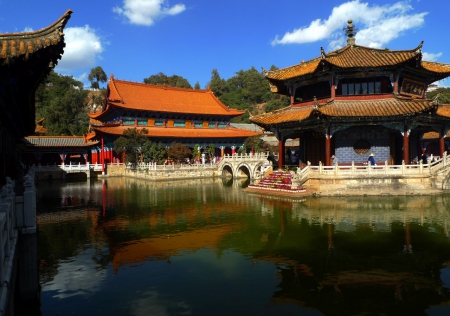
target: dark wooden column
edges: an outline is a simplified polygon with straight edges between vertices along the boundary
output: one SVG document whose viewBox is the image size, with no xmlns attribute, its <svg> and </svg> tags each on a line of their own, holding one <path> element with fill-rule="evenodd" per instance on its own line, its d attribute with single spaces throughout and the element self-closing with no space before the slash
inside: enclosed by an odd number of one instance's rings
<svg viewBox="0 0 450 316">
<path fill-rule="evenodd" d="M 440 157 L 442 158 L 444 154 L 445 148 L 445 141 L 444 143 L 445 137 L 445 131 L 444 127 L 441 127 L 441 129 L 439 141 Z"/>
<path fill-rule="evenodd" d="M 406 124 L 404 125 L 403 142 L 403 159 L 405 163 L 405 164 L 409 164 L 409 141 L 408 128 Z"/>
<path fill-rule="evenodd" d="M 284 139 L 281 133 L 282 132 L 278 132 L 278 155 L 279 153 L 278 162 L 278 168 L 281 169 L 283 168 L 284 162 L 285 150 L 285 146 Z"/>
<path fill-rule="evenodd" d="M 328 127 L 325 136 L 325 164 L 326 166 L 330 166 L 331 164 L 330 158 L 331 154 L 331 142 L 330 127 Z"/>
</svg>

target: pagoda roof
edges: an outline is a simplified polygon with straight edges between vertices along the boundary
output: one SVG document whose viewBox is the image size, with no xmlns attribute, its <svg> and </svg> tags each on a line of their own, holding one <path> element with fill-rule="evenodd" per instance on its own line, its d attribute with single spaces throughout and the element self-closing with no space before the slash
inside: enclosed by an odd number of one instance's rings
<svg viewBox="0 0 450 316">
<path fill-rule="evenodd" d="M 298 78 L 315 73 L 320 68 L 328 64 L 343 69 L 378 68 L 396 66 L 412 60 L 419 61 L 421 68 L 438 76 L 438 78 L 445 78 L 441 75 L 450 75 L 450 64 L 438 63 L 426 61 L 422 61 L 422 49 L 423 42 L 421 42 L 418 47 L 408 50 L 398 50 L 380 49 L 357 45 L 348 45 L 333 52 L 327 53 L 321 47 L 321 55 L 308 61 L 303 61 L 296 65 L 269 71 L 265 71 L 265 75 L 272 84 L 272 89 L 275 93 L 277 88 L 273 86 L 274 82 Z"/>
<path fill-rule="evenodd" d="M 304 106 L 290 106 L 273 112 L 255 116 L 249 119 L 254 123 L 263 126 L 305 121 L 312 117 L 323 117 L 324 116 L 338 118 L 384 118 L 404 116 L 410 116 L 432 110 L 440 109 L 442 113 L 441 116 L 450 117 L 450 109 L 446 110 L 439 108 L 436 100 L 424 99 L 414 99 L 395 96 L 383 99 L 361 100 L 354 100 L 346 98 L 338 99 L 329 99 L 320 104 L 317 100 L 314 105 Z"/>
<path fill-rule="evenodd" d="M 147 129 L 149 133 L 145 134 L 146 137 L 163 138 L 244 138 L 263 134 L 262 132 L 258 132 L 234 128 L 220 129 L 198 128 L 190 128 L 168 127 L 136 126 L 124 125 L 110 126 L 105 125 L 101 126 L 92 126 L 92 130 L 97 131 L 102 133 L 116 135 L 122 135 L 124 131 L 131 128 L 135 128 L 138 130 Z"/>
<path fill-rule="evenodd" d="M 23 140 L 26 146 L 33 147 L 87 147 L 98 144 L 98 141 L 89 141 L 83 136 L 29 136 L 24 138 Z"/>
<path fill-rule="evenodd" d="M 108 83 L 107 106 L 105 110 L 101 112 L 90 114 L 90 118 L 100 118 L 115 108 L 156 112 L 205 115 L 213 115 L 233 117 L 240 116 L 246 112 L 229 108 L 217 99 L 211 90 L 203 90 L 180 88 L 125 81 L 116 79 L 112 75 Z"/>
<path fill-rule="evenodd" d="M 64 35 L 63 30 L 69 19 L 73 11 L 69 9 L 56 21 L 49 26 L 36 31 L 26 32 L 19 32 L 0 34 L 0 64 L 6 64 L 10 63 L 12 59 L 23 58 L 28 59 L 29 55 L 47 47 L 53 46 L 57 46 L 60 42 L 64 42 Z M 61 58 L 62 51 L 58 50 L 55 57 Z"/>
</svg>

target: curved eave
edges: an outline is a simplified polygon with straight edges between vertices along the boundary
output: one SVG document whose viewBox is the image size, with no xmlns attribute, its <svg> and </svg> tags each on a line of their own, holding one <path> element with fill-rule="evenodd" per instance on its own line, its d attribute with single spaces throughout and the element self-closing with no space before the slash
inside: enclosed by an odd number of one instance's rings
<svg viewBox="0 0 450 316">
<path fill-rule="evenodd" d="M 69 19 L 73 11 L 69 9 L 54 23 L 47 27 L 37 31 L 17 33 L 0 34 L 0 62 L 7 63 L 12 59 L 22 56 L 26 56 L 46 47 L 54 46 L 63 41 L 64 35 L 63 30 Z M 62 46 L 59 53 L 62 54 Z"/>
<path fill-rule="evenodd" d="M 310 118 L 315 110 L 314 106 L 294 107 L 290 106 L 270 113 L 268 113 L 251 117 L 250 121 L 255 124 L 266 127 L 272 125 L 276 125 L 293 122 L 301 122 L 306 120 Z"/>
<path fill-rule="evenodd" d="M 387 98 L 389 99 L 373 100 L 357 100 L 359 101 L 349 100 L 341 101 L 333 100 L 319 108 L 320 113 L 325 116 L 337 118 L 383 118 L 403 116 L 410 116 L 437 109 L 437 105 L 429 100 L 403 100 L 396 98 Z"/>
<path fill-rule="evenodd" d="M 121 126 L 92 126 L 93 130 L 100 133 L 121 136 L 126 129 L 135 128 L 138 130 L 147 129 L 148 133 L 144 136 L 155 138 L 178 138 L 182 139 L 191 138 L 215 138 L 219 139 L 226 138 L 245 138 L 253 136 L 262 135 L 262 132 L 256 132 L 247 130 L 232 128 L 225 129 L 191 128 L 166 127 L 128 126 L 125 125 Z"/>
</svg>

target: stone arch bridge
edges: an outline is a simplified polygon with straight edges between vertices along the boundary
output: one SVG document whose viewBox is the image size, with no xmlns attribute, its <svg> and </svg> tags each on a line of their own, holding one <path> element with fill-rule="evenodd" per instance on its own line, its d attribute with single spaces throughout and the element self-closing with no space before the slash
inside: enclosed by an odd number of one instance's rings
<svg viewBox="0 0 450 316">
<path fill-rule="evenodd" d="M 272 165 L 270 163 L 268 159 L 268 154 L 264 153 L 257 153 L 253 154 L 249 154 L 235 155 L 231 156 L 227 155 L 222 158 L 218 165 L 218 176 L 230 176 L 234 178 L 241 178 L 260 179 L 264 176 L 267 171 L 272 169 Z"/>
</svg>

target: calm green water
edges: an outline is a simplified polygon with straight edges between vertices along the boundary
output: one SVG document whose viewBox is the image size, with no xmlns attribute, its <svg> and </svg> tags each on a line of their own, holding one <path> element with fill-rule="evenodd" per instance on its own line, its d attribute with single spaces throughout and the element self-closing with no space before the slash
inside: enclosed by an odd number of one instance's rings
<svg viewBox="0 0 450 316">
<path fill-rule="evenodd" d="M 450 196 L 378 198 L 361 197 L 345 198 L 301 198 L 294 200 L 248 194 L 242 190 L 248 184 L 230 180 L 197 180 L 182 182 L 156 183 L 133 179 L 112 178 L 103 181 L 65 183 L 57 182 L 39 184 L 38 221 L 39 255 L 42 315 L 317 315 L 450 315 Z"/>
</svg>

